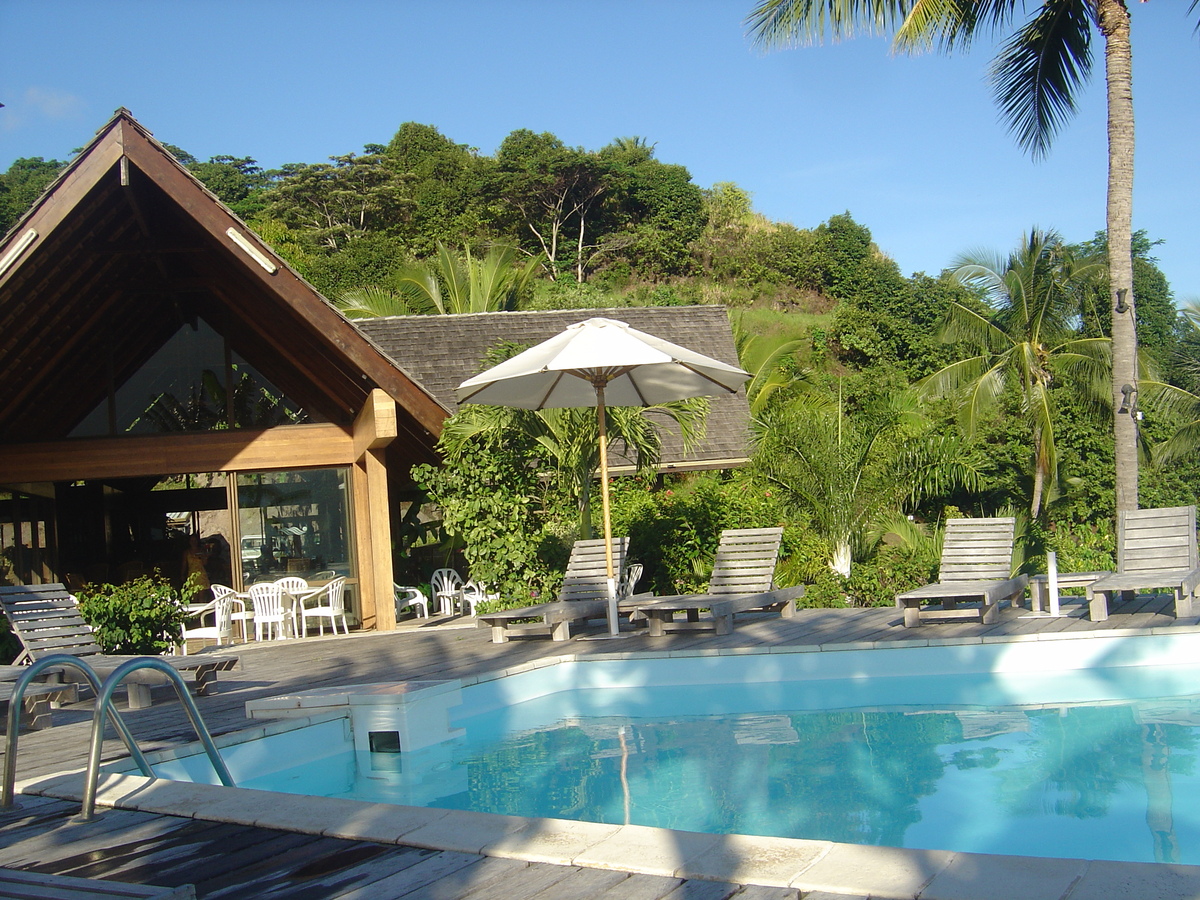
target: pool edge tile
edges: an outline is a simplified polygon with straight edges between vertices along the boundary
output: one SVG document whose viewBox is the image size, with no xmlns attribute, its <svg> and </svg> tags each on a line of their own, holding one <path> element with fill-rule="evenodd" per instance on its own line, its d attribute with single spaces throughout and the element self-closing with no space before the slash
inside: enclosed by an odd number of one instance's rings
<svg viewBox="0 0 1200 900">
<path fill-rule="evenodd" d="M 956 854 L 952 851 L 932 850 L 912 850 L 879 846 L 832 843 L 829 850 L 789 883 L 789 887 L 804 891 L 824 891 L 866 895 L 883 900 L 904 900 L 923 895 L 922 890 L 951 863 Z"/>
<path fill-rule="evenodd" d="M 1075 897 L 1077 893 L 1072 890 L 1087 872 L 1089 862 L 1080 859 L 1048 857 L 1010 856 L 970 853 L 958 853 L 950 860 L 949 864 L 936 874 L 920 894 L 922 900 L 958 900 L 967 896 L 975 900 L 1008 900 L 1017 896 L 1024 900 L 1057 900 L 1068 895 Z M 1149 900 L 1152 895 L 1138 893 L 1139 900 Z"/>
<path fill-rule="evenodd" d="M 527 828 L 531 820 L 521 817 L 477 812 L 465 810 L 440 810 L 443 814 L 404 834 L 402 843 L 426 849 L 479 854 L 485 854 L 485 848 Z"/>
<path fill-rule="evenodd" d="M 522 827 L 511 831 L 485 845 L 480 852 L 488 856 L 519 859 L 531 862 L 565 865 L 577 865 L 574 860 L 616 834 L 624 826 L 545 817 L 521 819 Z"/>
<path fill-rule="evenodd" d="M 574 857 L 572 861 L 574 865 L 596 868 L 639 872 L 643 874 L 681 877 L 676 874 L 690 862 L 714 848 L 724 839 L 724 835 L 706 834 L 636 825 L 615 826 L 616 831 Z"/>
<path fill-rule="evenodd" d="M 796 839 L 729 834 L 721 835 L 716 845 L 704 849 L 702 853 L 686 861 L 674 872 L 677 877 L 760 885 L 774 887 L 788 887 L 816 862 L 828 854 L 833 844 L 827 841 L 813 841 Z"/>
</svg>

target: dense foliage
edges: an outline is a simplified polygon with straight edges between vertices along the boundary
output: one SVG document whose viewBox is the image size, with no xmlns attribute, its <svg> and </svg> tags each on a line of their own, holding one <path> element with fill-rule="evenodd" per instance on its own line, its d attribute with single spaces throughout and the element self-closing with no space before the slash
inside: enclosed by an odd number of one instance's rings
<svg viewBox="0 0 1200 900">
<path fill-rule="evenodd" d="M 720 303 L 730 307 L 754 416 L 753 460 L 742 472 L 615 479 L 613 519 L 646 569 L 640 589 L 673 592 L 703 587 L 721 528 L 782 523 L 787 527 L 780 584 L 807 583 L 809 605 L 888 603 L 895 591 L 928 578 L 936 566 L 940 525 L 949 515 L 1024 510 L 1022 559 L 1033 571 L 1054 548 L 1064 569 L 1111 568 L 1115 492 L 1112 408 L 1102 389 L 1112 326 L 1103 232 L 1074 244 L 1052 232 L 1030 231 L 988 259 L 964 258 L 944 273 L 906 275 L 875 245 L 868 228 L 843 211 L 809 227 L 768 220 L 754 211 L 751 195 L 729 181 L 701 188 L 684 166 L 661 160 L 644 137 L 618 138 L 597 150 L 568 146 L 556 135 L 518 128 L 490 155 L 446 137 L 434 126 L 408 122 L 387 141 L 329 159 L 265 171 L 251 158 L 229 154 L 200 161 L 177 147 L 169 150 L 304 276 L 351 315 Z M 569 417 L 492 416 L 483 427 L 478 410 L 447 427 L 446 464 L 413 473 L 441 527 L 430 530 L 447 560 L 461 553 L 472 577 L 487 582 L 509 605 L 554 595 L 571 541 L 588 531 L 595 464 L 593 434 Z M 1132 410 L 1146 453 L 1139 480 L 1143 506 L 1195 503 L 1200 483 L 1200 312 L 1182 318 L 1145 232 L 1134 235 L 1134 280 L 1144 373 Z M 0 175 L 0 224 L 9 228 L 63 168 L 57 160 L 21 159 Z M 111 625 L 113 646 L 166 640 L 169 628 L 145 589 L 121 600 L 125 624 Z M 656 437 L 629 422 L 629 448 L 653 455 Z M 108 621 L 117 621 L 116 601 L 99 594 L 89 607 Z M 196 411 L 164 411 L 182 420 Z"/>
<path fill-rule="evenodd" d="M 180 592 L 164 579 L 154 576 L 143 576 L 120 585 L 104 584 L 90 585 L 78 594 L 80 613 L 94 630 L 96 641 L 106 653 L 125 655 L 154 655 L 163 653 L 180 642 L 185 602 Z"/>
</svg>

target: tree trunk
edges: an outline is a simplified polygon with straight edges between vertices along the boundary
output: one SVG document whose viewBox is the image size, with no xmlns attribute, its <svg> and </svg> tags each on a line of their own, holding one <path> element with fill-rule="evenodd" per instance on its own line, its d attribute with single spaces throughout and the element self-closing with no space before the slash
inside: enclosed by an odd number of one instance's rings
<svg viewBox="0 0 1200 900">
<path fill-rule="evenodd" d="M 1104 35 L 1107 89 L 1109 167 L 1106 217 L 1108 262 L 1112 309 L 1113 396 L 1117 511 L 1138 508 L 1138 432 L 1133 403 L 1124 414 L 1120 412 L 1123 386 L 1137 387 L 1137 345 L 1131 238 L 1133 192 L 1134 136 L 1130 18 L 1125 0 L 1097 0 L 1097 11 L 1101 30 Z"/>
</svg>

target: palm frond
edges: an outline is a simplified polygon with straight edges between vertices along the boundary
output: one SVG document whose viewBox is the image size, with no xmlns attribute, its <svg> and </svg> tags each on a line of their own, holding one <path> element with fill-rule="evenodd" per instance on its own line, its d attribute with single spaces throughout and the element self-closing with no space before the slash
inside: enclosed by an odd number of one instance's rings
<svg viewBox="0 0 1200 900">
<path fill-rule="evenodd" d="M 826 38 L 837 41 L 859 34 L 881 34 L 891 32 L 902 23 L 914 0 L 761 0 L 744 20 L 753 43 L 765 49 L 782 48 L 823 42 Z"/>
<path fill-rule="evenodd" d="M 1004 352 L 1011 348 L 1013 342 L 1009 334 L 994 321 L 956 302 L 951 304 L 939 333 L 939 339 L 947 343 L 963 342 L 985 352 L 998 353 Z"/>
<path fill-rule="evenodd" d="M 352 319 L 357 319 L 407 315 L 423 312 L 419 299 L 411 299 L 402 292 L 376 286 L 370 286 L 345 291 L 335 299 L 335 304 L 343 314 Z"/>
<path fill-rule="evenodd" d="M 1045 156 L 1059 128 L 1076 112 L 1075 93 L 1089 79 L 1091 68 L 1092 4 L 1071 0 L 1044 0 L 1035 15 L 1006 41 L 993 64 L 991 75 L 995 95 L 1003 118 L 1016 136 L 1019 145 L 1037 158 Z"/>
</svg>

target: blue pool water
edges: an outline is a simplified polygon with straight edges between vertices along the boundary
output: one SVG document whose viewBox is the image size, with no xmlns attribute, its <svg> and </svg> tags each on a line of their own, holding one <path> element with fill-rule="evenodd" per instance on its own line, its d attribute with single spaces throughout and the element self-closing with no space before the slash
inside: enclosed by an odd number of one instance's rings
<svg viewBox="0 0 1200 900">
<path fill-rule="evenodd" d="M 1200 666 L 1021 666 L 1027 671 L 938 671 L 935 653 L 904 658 L 896 651 L 872 651 L 887 664 L 932 674 L 868 677 L 848 658 L 824 652 L 788 662 L 789 667 L 832 669 L 838 677 L 779 677 L 778 660 L 717 665 L 710 660 L 615 661 L 606 669 L 533 673 L 523 682 L 504 679 L 467 688 L 452 723 L 462 734 L 427 749 L 397 754 L 355 751 L 342 718 L 233 749 L 226 754 L 239 785 L 280 791 L 537 817 L 548 816 L 719 833 L 744 833 L 893 846 L 1045 856 L 1200 863 L 1200 694 Z M 294 764 L 286 768 L 263 762 L 282 759 Z M 705 680 L 728 668 L 724 681 Z"/>
</svg>

